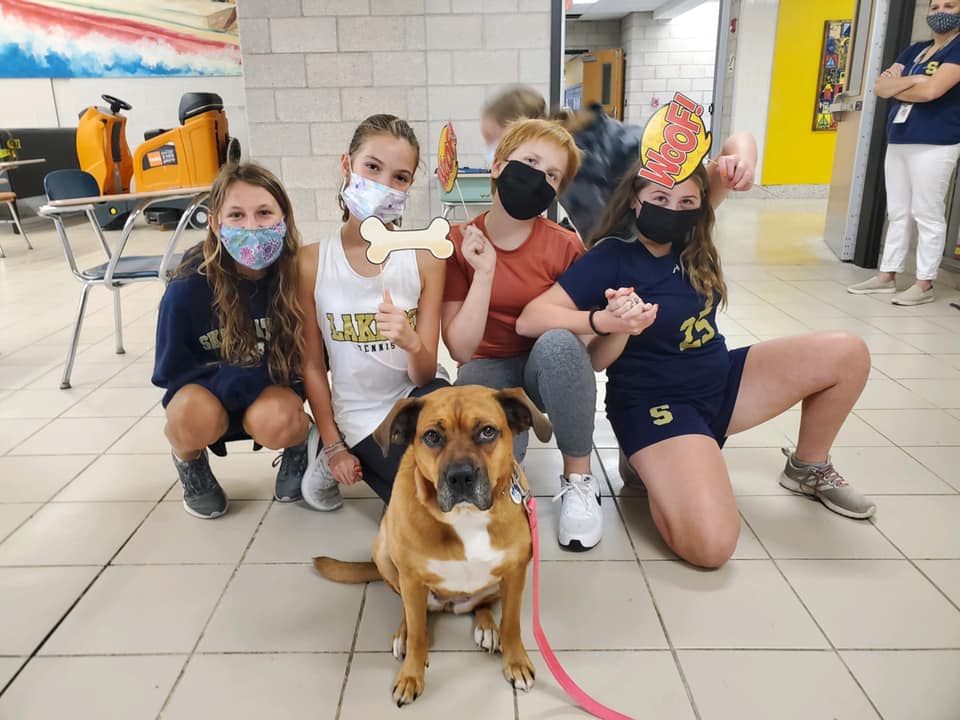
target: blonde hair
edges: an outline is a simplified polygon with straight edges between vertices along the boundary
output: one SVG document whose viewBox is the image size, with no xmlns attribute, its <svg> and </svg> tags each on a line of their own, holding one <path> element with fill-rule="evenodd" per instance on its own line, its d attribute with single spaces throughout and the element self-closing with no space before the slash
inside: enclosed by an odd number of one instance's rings
<svg viewBox="0 0 960 720">
<path fill-rule="evenodd" d="M 701 203 L 700 208 L 701 213 L 686 245 L 680 255 L 680 262 L 694 289 L 705 298 L 712 299 L 715 292 L 720 298 L 719 308 L 726 304 L 727 288 L 722 273 L 720 258 L 712 237 L 715 216 L 709 197 L 709 175 L 701 164 L 689 178 L 699 185 Z M 642 158 L 630 168 L 612 195 L 606 210 L 597 228 L 587 242 L 587 247 L 591 248 L 604 239 L 611 236 L 626 238 L 636 236 L 635 213 L 631 206 L 633 199 L 652 182 L 638 175 L 643 163 Z"/>
<path fill-rule="evenodd" d="M 538 119 L 544 118 L 546 114 L 546 103 L 541 94 L 529 86 L 523 85 L 514 85 L 505 90 L 486 103 L 482 112 L 482 116 L 488 117 L 502 128 L 507 126 L 512 121 L 525 118 Z"/>
<path fill-rule="evenodd" d="M 397 139 L 406 140 L 414 150 L 416 157 L 414 167 L 418 166 L 420 161 L 420 147 L 419 142 L 411 126 L 405 121 L 391 114 L 376 114 L 368 117 L 361 122 L 354 131 L 347 153 L 351 163 L 358 152 L 366 141 L 371 137 L 379 135 L 389 135 Z M 336 199 L 342 211 L 342 221 L 346 222 L 350 216 L 349 210 L 339 192 Z M 399 220 L 395 224 L 399 225 Z"/>
<path fill-rule="evenodd" d="M 506 162 L 510 155 L 525 143 L 543 139 L 553 143 L 566 153 L 567 161 L 565 170 L 557 191 L 558 196 L 573 179 L 579 170 L 581 159 L 581 151 L 576 145 L 571 134 L 559 124 L 553 121 L 541 119 L 516 120 L 509 125 L 495 152 L 494 161 Z M 496 180 L 494 179 L 492 188 L 496 189 Z"/>
<path fill-rule="evenodd" d="M 269 285 L 267 367 L 272 381 L 284 385 L 291 385 L 301 374 L 303 351 L 302 310 L 298 297 L 299 272 L 298 259 L 300 237 L 295 223 L 291 201 L 278 178 L 262 166 L 252 163 L 224 165 L 214 182 L 208 200 L 210 216 L 218 221 L 230 187 L 239 182 L 265 189 L 276 200 L 285 219 L 287 230 L 282 251 L 278 260 L 265 270 Z M 205 276 L 211 286 L 221 334 L 221 358 L 227 363 L 238 366 L 256 366 L 261 360 L 254 323 L 241 299 L 238 286 L 242 278 L 232 257 L 225 250 L 211 227 L 204 241 L 186 252 L 174 276 L 183 277 L 195 272 Z"/>
</svg>

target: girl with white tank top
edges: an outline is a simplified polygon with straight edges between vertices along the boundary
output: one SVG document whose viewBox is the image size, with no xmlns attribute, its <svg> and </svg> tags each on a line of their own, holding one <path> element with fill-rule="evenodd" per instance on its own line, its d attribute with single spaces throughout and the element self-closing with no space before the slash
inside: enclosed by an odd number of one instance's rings
<svg viewBox="0 0 960 720">
<path fill-rule="evenodd" d="M 400 250 L 392 252 L 382 265 L 371 263 L 366 256 L 367 242 L 359 235 L 360 222 L 373 215 L 396 231 L 419 161 L 419 144 L 409 124 L 391 115 L 373 115 L 362 122 L 355 131 L 348 153 L 343 156 L 343 185 L 338 199 L 344 216 L 339 231 L 315 245 L 303 246 L 300 259 L 300 300 L 305 320 L 304 384 L 316 425 L 308 440 L 309 465 L 301 487 L 306 502 L 319 510 L 333 510 L 343 504 L 338 485 L 365 480 L 386 503 L 389 499 L 393 482 L 404 448 L 392 447 L 386 458 L 371 436 L 399 399 L 423 394 L 448 383 L 437 379 L 437 353 L 445 264 L 424 251 Z"/>
</svg>

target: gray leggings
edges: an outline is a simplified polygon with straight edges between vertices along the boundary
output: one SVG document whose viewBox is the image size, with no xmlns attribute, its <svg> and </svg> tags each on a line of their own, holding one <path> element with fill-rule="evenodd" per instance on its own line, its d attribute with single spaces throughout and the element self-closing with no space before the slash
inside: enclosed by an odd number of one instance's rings
<svg viewBox="0 0 960 720">
<path fill-rule="evenodd" d="M 560 451 L 567 456 L 582 457 L 589 455 L 592 449 L 596 404 L 596 380 L 586 348 L 577 336 L 567 330 L 553 329 L 540 336 L 528 354 L 503 359 L 474 359 L 463 365 L 459 370 L 455 385 L 481 385 L 497 389 L 522 387 L 534 403 L 549 416 Z M 528 442 L 528 431 L 514 438 L 514 455 L 519 461 L 524 458 Z"/>
</svg>

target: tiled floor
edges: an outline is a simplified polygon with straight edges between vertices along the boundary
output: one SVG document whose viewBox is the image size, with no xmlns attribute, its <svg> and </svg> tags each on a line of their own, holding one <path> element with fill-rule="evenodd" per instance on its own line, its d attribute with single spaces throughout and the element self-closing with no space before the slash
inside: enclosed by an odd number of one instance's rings
<svg viewBox="0 0 960 720">
<path fill-rule="evenodd" d="M 56 389 L 78 286 L 69 278 L 53 232 L 33 224 L 34 253 L 6 233 L 0 273 L 0 716 L 3 720 L 186 718 L 437 718 L 585 718 L 557 688 L 532 640 L 529 591 L 525 597 L 524 632 L 539 672 L 533 692 L 516 694 L 501 678 L 498 661 L 475 650 L 468 618 L 435 617 L 426 695 L 402 712 L 392 705 L 389 691 L 396 664 L 388 652 L 400 601 L 382 585 L 340 586 L 319 579 L 308 562 L 315 553 L 366 559 L 381 508 L 368 490 L 352 489 L 344 509 L 328 515 L 272 502 L 272 454 L 239 447 L 214 466 L 234 503 L 225 519 L 201 522 L 185 515 L 161 430 L 160 392 L 149 385 L 158 286 L 146 285 L 123 291 L 126 355 L 113 354 L 111 298 L 93 293 L 71 391 Z M 744 522 L 735 558 L 718 572 L 697 571 L 676 560 L 658 537 L 643 499 L 621 491 L 610 428 L 598 414 L 596 469 L 604 475 L 606 538 L 589 554 L 569 555 L 555 547 L 551 511 L 559 459 L 550 448 L 531 449 L 526 468 L 544 509 L 543 624 L 571 675 L 603 702 L 635 718 L 952 720 L 960 717 L 960 400 L 960 313 L 948 305 L 958 278 L 945 277 L 937 304 L 899 309 L 878 298 L 849 296 L 843 287 L 867 272 L 835 261 L 822 242 L 823 202 L 743 200 L 722 207 L 719 224 L 731 305 L 720 326 L 732 347 L 807 329 L 846 329 L 864 335 L 873 352 L 873 372 L 859 405 L 839 436 L 833 459 L 850 480 L 878 501 L 874 521 L 849 521 L 779 488 L 780 446 L 792 441 L 800 419 L 796 410 L 731 440 L 725 452 Z M 85 238 L 89 263 L 95 259 L 93 238 Z"/>
</svg>

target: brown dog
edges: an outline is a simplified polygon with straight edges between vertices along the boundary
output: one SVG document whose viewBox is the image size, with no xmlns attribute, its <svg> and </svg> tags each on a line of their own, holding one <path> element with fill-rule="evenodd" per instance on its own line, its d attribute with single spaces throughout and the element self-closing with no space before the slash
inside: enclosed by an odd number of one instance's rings
<svg viewBox="0 0 960 720">
<path fill-rule="evenodd" d="M 512 455 L 513 436 L 532 427 L 540 440 L 549 440 L 553 427 L 520 388 L 497 391 L 478 386 L 442 388 L 428 395 L 399 401 L 373 436 L 386 454 L 391 444 L 408 445 L 397 473 L 390 502 L 373 545 L 373 563 L 347 563 L 324 557 L 314 558 L 314 565 L 324 577 L 339 582 L 355 583 L 383 579 L 402 597 L 402 619 L 393 641 L 393 655 L 404 661 L 393 687 L 393 697 L 399 707 L 415 700 L 424 690 L 424 674 L 428 656 L 427 610 L 475 614 L 475 642 L 489 652 L 502 651 L 504 676 L 513 686 L 527 691 L 534 683 L 534 668 L 521 640 L 520 613 L 527 566 L 531 558 L 530 528 L 521 500 L 528 492 L 526 479 Z M 503 598 L 499 629 L 490 610 L 493 603 Z"/>
</svg>

